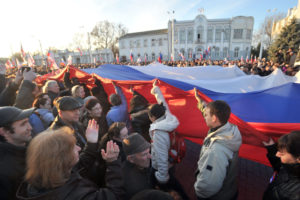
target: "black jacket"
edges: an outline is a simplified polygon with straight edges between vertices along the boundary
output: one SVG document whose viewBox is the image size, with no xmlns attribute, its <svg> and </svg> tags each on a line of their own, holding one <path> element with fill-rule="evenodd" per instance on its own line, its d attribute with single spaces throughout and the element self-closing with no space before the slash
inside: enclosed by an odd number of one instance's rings
<svg viewBox="0 0 300 200">
<path fill-rule="evenodd" d="M 17 91 L 19 87 L 18 83 L 17 85 L 14 81 L 12 81 L 8 83 L 8 84 L 1 93 L 0 96 L 0 106 L 10 106 L 14 105 L 16 97 L 16 91 Z"/>
<path fill-rule="evenodd" d="M 23 80 L 21 84 L 17 95 L 16 98 L 15 106 L 21 109 L 28 109 L 32 107 L 33 102 L 35 98 L 35 97 L 32 93 L 34 90 L 36 86 L 35 84 L 30 81 L 26 80 Z"/>
<path fill-rule="evenodd" d="M 272 146 L 267 147 L 268 152 L 267 156 L 274 170 L 278 172 L 274 179 L 268 186 L 265 192 L 264 193 L 263 200 L 299 200 L 300 198 L 300 164 L 282 164 L 279 159 L 275 156 L 277 149 L 276 150 L 276 145 L 272 145 Z"/>
<path fill-rule="evenodd" d="M 45 189 L 41 188 L 39 189 L 32 186 L 25 182 L 22 183 L 19 188 L 17 194 L 18 199 L 35 200 L 84 200 L 108 200 L 121 199 L 124 194 L 122 173 L 120 169 L 121 165 L 118 160 L 107 164 L 106 178 L 107 188 L 98 188 L 95 184 L 90 181 L 86 179 L 82 178 L 79 172 L 83 170 L 88 169 L 91 164 L 91 161 L 94 161 L 96 155 L 94 150 L 93 152 L 88 150 L 90 143 L 80 156 L 80 160 L 78 164 L 73 168 L 71 175 L 66 183 L 62 186 L 52 189 Z"/>
<path fill-rule="evenodd" d="M 26 147 L 16 146 L 12 144 L 4 142 L 0 142 L 0 195 L 0 199 L 7 200 L 16 199 L 16 193 L 17 189 L 23 178 L 25 174 L 26 164 L 25 165 L 26 151 Z"/>
<path fill-rule="evenodd" d="M 125 198 L 126 200 L 129 199 L 136 194 L 141 191 L 148 189 L 153 189 L 153 185 L 151 183 L 150 174 L 151 176 L 150 169 L 151 168 L 140 169 L 135 165 L 131 163 L 126 160 L 123 165 L 122 170 L 124 178 L 124 183 L 126 195 Z"/>
<path fill-rule="evenodd" d="M 140 133 L 146 140 L 146 141 L 150 142 L 151 138 L 150 140 L 149 130 L 151 122 L 148 115 L 148 101 L 140 94 L 136 91 L 134 91 L 133 95 L 136 96 L 140 96 L 141 99 L 144 99 L 144 105 L 135 105 L 131 99 L 130 106 L 130 116 L 131 120 L 132 130 L 134 132 Z"/>
<path fill-rule="evenodd" d="M 85 135 L 85 131 L 83 127 L 80 123 L 74 123 L 73 122 L 72 127 L 68 126 L 74 130 L 74 132 L 76 139 L 76 143 L 82 150 L 87 142 L 86 141 Z M 54 130 L 58 129 L 62 127 L 67 126 L 62 120 L 59 116 L 57 116 L 49 128 L 49 129 Z"/>
</svg>

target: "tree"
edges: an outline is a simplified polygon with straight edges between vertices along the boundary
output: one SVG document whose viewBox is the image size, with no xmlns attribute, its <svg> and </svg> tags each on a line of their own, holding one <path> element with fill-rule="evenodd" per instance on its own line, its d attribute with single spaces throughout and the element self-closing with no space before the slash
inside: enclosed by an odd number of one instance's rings
<svg viewBox="0 0 300 200">
<path fill-rule="evenodd" d="M 275 57 L 276 52 L 280 49 L 282 49 L 284 53 L 290 48 L 291 48 L 295 51 L 297 51 L 299 47 L 300 43 L 300 24 L 298 23 L 297 22 L 295 18 L 293 18 L 287 26 L 283 27 L 283 28 L 279 36 L 278 37 L 272 45 L 270 46 L 269 51 L 269 58 L 275 60 L 276 60 L 276 55 Z"/>
<path fill-rule="evenodd" d="M 253 38 L 253 46 L 254 46 L 258 45 L 259 42 L 261 42 L 261 38 L 263 37 L 263 44 L 265 44 L 267 49 L 271 44 L 272 42 L 272 30 L 273 24 L 277 22 L 285 17 L 285 14 L 283 13 L 274 13 L 276 14 L 266 16 L 263 23 L 261 24 L 259 29 L 254 33 Z"/>
<path fill-rule="evenodd" d="M 14 53 L 10 58 L 11 59 L 17 59 L 21 62 L 23 62 L 23 59 L 20 52 L 16 52 L 18 53 Z"/>
<path fill-rule="evenodd" d="M 69 46 L 70 49 L 75 49 L 80 48 L 81 50 L 88 49 L 89 46 L 88 43 L 87 33 L 75 33 L 73 37 L 73 41 Z"/>
<path fill-rule="evenodd" d="M 91 36 L 93 41 L 93 45 L 98 49 L 111 49 L 115 55 L 118 51 L 118 44 L 119 38 L 127 33 L 127 29 L 124 25 L 120 24 L 115 24 L 108 21 L 101 21 L 96 24 L 91 33 Z"/>
</svg>

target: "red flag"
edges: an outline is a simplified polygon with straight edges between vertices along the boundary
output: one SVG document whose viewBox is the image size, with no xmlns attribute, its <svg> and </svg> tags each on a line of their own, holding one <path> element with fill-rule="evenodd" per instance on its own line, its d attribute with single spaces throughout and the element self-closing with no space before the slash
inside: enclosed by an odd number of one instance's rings
<svg viewBox="0 0 300 200">
<path fill-rule="evenodd" d="M 67 61 L 67 65 L 72 65 L 72 56 L 70 54 Z"/>
<path fill-rule="evenodd" d="M 117 53 L 116 55 L 116 60 L 119 65 L 119 57 Z"/>
<path fill-rule="evenodd" d="M 200 61 L 202 61 L 203 57 L 202 53 L 200 53 Z"/>
<path fill-rule="evenodd" d="M 81 56 L 83 55 L 81 50 L 78 46 L 77 49 L 80 53 L 80 57 Z"/>
<path fill-rule="evenodd" d="M 50 68 L 56 70 L 54 69 L 59 69 L 54 59 L 53 59 L 51 54 L 49 50 L 48 52 L 47 55 L 48 59 L 47 57 L 49 64 L 50 62 Z"/>
<path fill-rule="evenodd" d="M 26 54 L 23 49 L 22 44 L 21 45 L 21 55 L 23 59 L 23 61 L 26 61 Z"/>
<path fill-rule="evenodd" d="M 246 63 L 249 63 L 249 59 L 247 54 L 246 61 Z"/>
<path fill-rule="evenodd" d="M 171 61 L 174 61 L 174 58 L 172 54 L 171 55 Z"/>
<path fill-rule="evenodd" d="M 5 62 L 6 69 L 8 69 L 13 68 L 12 64 L 10 60 L 7 60 L 6 64 Z"/>
<path fill-rule="evenodd" d="M 162 63 L 162 55 L 161 52 L 158 58 L 158 62 L 161 63 Z"/>
<path fill-rule="evenodd" d="M 133 61 L 133 55 L 131 50 L 130 55 L 131 64 Z"/>
</svg>

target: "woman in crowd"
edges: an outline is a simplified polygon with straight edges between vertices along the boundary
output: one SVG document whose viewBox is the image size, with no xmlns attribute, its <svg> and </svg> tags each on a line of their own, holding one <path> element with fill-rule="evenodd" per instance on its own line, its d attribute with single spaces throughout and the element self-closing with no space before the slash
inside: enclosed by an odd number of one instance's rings
<svg viewBox="0 0 300 200">
<path fill-rule="evenodd" d="M 65 199 L 118 199 L 123 195 L 122 178 L 120 167 L 120 163 L 117 159 L 119 151 L 118 145 L 111 141 L 107 143 L 106 151 L 102 150 L 101 154 L 107 165 L 106 180 L 107 188 L 99 188 L 94 184 L 88 180 L 81 177 L 79 173 L 80 169 L 88 169 L 98 155 L 96 152 L 96 143 L 98 139 L 98 126 L 94 120 L 90 120 L 86 133 L 86 137 L 89 142 L 79 157 L 80 147 L 76 145 L 76 140 L 70 128 L 66 127 L 56 130 L 49 130 L 40 134 L 32 140 L 28 148 L 27 157 L 27 169 L 25 179 L 26 182 L 22 183 L 18 190 L 17 195 L 18 199 L 29 199 L 33 200 L 44 199 L 54 199 L 58 200 Z"/>
<path fill-rule="evenodd" d="M 108 141 L 112 140 L 118 145 L 120 150 L 119 157 L 120 157 L 122 162 L 126 160 L 126 158 L 122 145 L 122 141 L 128 137 L 128 130 L 125 123 L 123 122 L 114 122 L 109 128 L 108 132 L 103 136 L 100 142 L 100 144 L 101 148 L 105 148 L 106 145 Z"/>
<path fill-rule="evenodd" d="M 274 170 L 274 173 L 266 190 L 263 197 L 264 200 L 300 200 L 300 131 L 294 131 L 288 134 L 281 136 L 278 142 L 277 146 L 271 138 L 269 142 L 263 142 L 266 147 L 268 151 L 267 156 Z"/>
<path fill-rule="evenodd" d="M 96 120 L 99 125 L 99 135 L 98 137 L 99 141 L 100 141 L 103 135 L 108 132 L 108 127 L 106 119 L 106 117 L 103 113 L 103 111 L 102 106 L 100 102 L 96 97 L 90 96 L 86 98 L 90 98 L 85 102 L 84 106 L 85 110 L 82 117 L 80 121 L 82 122 L 85 128 L 87 127 L 88 123 L 88 121 L 92 119 Z"/>
<path fill-rule="evenodd" d="M 32 130 L 32 135 L 34 136 L 45 130 L 50 126 L 54 119 L 53 112 L 52 114 L 51 100 L 47 93 L 41 93 L 43 94 L 39 94 L 35 99 L 33 103 L 33 107 L 36 108 L 35 112 L 30 116 L 29 121 L 33 129 Z"/>
</svg>

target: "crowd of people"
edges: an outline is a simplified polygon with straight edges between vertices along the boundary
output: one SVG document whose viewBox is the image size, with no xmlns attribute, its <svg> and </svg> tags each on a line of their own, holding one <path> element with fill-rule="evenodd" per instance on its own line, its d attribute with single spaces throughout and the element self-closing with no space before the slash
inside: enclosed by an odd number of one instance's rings
<svg viewBox="0 0 300 200">
<path fill-rule="evenodd" d="M 132 97 L 129 103 L 129 107 L 121 87 L 113 81 L 111 82 L 116 92 L 108 96 L 100 80 L 94 77 L 94 87 L 89 89 L 84 82 L 80 82 L 76 77 L 71 77 L 68 65 L 63 81 L 47 80 L 42 86 L 35 83 L 36 73 L 43 74 L 49 72 L 41 67 L 34 69 L 21 68 L 14 71 L 6 72 L 5 68 L 1 68 L 0 73 L 0 178 L 0 199 L 22 199 L 26 200 L 51 199 L 189 199 L 181 184 L 175 177 L 174 163 L 170 162 L 169 153 L 171 143 L 169 133 L 175 130 L 180 123 L 176 116 L 171 113 L 159 86 L 159 81 L 155 79 L 151 92 L 157 100 L 157 104 L 149 104 L 148 100 L 135 90 L 134 86 L 130 86 Z M 194 106 L 200 110 L 209 129 L 200 153 L 196 172 L 195 193 L 198 199 L 221 199 L 225 200 L 238 199 L 238 152 L 243 140 L 237 126 L 228 122 L 231 110 L 226 102 L 218 100 L 206 103 L 195 88 L 195 98 L 199 104 Z M 264 194 L 263 199 L 300 199 L 300 131 L 295 131 L 281 137 L 276 145 L 274 141 L 262 141 L 268 150 L 268 157 L 274 169 L 274 176 Z M 169 62 L 163 63 L 172 66 L 180 66 L 219 65 L 226 66 L 234 64 L 243 69 L 245 73 L 257 73 L 261 75 L 265 75 L 276 66 L 283 69 L 287 62 L 275 63 L 263 60 L 252 63 L 237 61 L 222 61 L 196 60 L 187 62 Z M 294 66 L 288 66 L 285 72 L 289 75 L 294 75 L 297 70 Z M 88 65 L 80 68 L 92 67 Z"/>
</svg>

